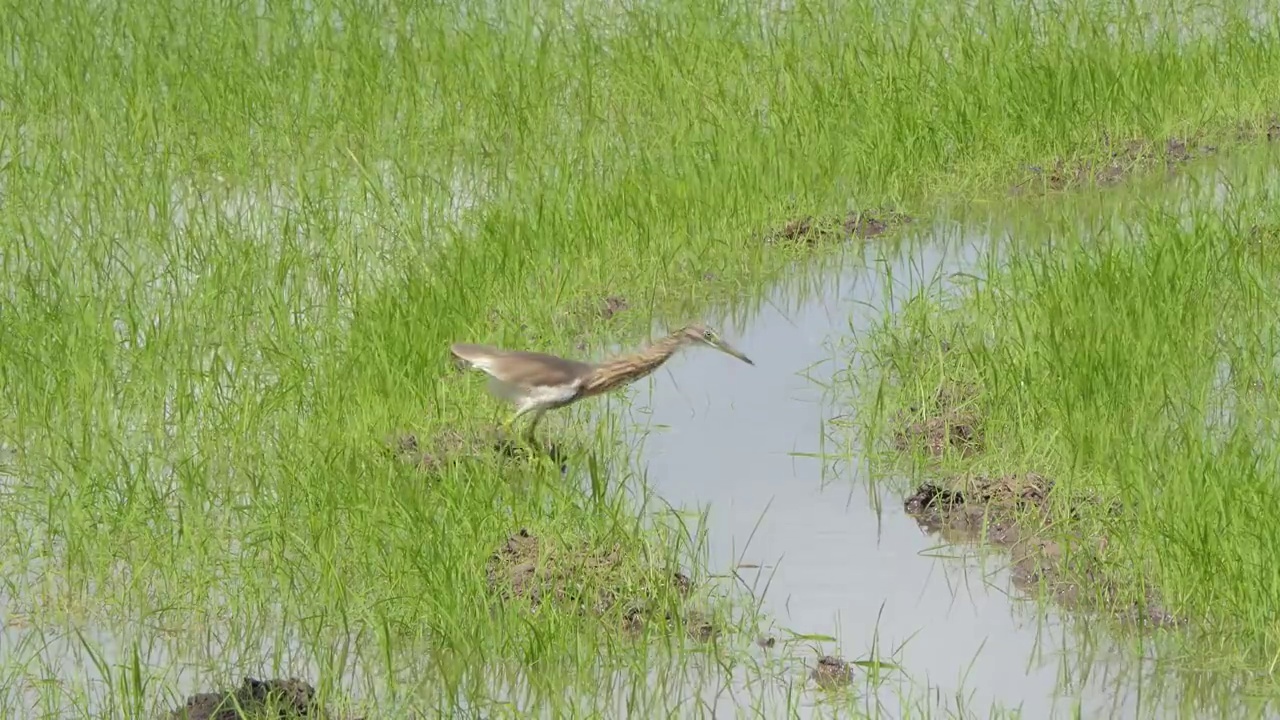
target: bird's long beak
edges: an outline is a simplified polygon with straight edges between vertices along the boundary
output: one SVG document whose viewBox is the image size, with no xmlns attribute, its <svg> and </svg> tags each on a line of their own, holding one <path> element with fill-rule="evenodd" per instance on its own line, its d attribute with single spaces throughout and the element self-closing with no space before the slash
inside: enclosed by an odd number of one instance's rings
<svg viewBox="0 0 1280 720">
<path fill-rule="evenodd" d="M 721 339 L 716 342 L 714 346 L 718 349 L 750 365 L 754 366 L 754 362 L 748 357 L 740 351 L 735 348 L 727 342 Z"/>
</svg>

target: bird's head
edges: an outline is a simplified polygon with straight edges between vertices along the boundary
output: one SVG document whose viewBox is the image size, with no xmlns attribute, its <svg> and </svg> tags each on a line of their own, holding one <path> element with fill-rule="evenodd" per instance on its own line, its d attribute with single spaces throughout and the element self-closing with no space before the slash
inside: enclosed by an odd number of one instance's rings
<svg viewBox="0 0 1280 720">
<path fill-rule="evenodd" d="M 750 365 L 754 365 L 753 361 L 722 338 L 714 329 L 702 324 L 695 323 L 685 326 L 681 331 L 686 343 L 692 344 L 697 343 L 703 344 L 730 355 Z"/>
</svg>

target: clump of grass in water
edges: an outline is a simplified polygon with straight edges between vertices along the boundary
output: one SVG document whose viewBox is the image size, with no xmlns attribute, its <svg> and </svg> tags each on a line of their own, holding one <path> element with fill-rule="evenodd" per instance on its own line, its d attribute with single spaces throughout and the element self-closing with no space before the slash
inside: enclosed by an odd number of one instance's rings
<svg viewBox="0 0 1280 720">
<path fill-rule="evenodd" d="M 1169 613 L 1185 621 L 1194 655 L 1217 668 L 1252 671 L 1269 666 L 1280 643 L 1267 619 L 1276 612 L 1280 578 L 1263 559 L 1280 550 L 1280 541 L 1261 531 L 1280 510 L 1280 492 L 1270 471 L 1280 459 L 1276 438 L 1280 404 L 1268 389 L 1280 381 L 1275 363 L 1278 346 L 1272 320 L 1280 309 L 1280 266 L 1271 252 L 1280 237 L 1280 216 L 1274 212 L 1277 182 L 1264 158 L 1232 176 L 1228 199 L 1218 204 L 1198 191 L 1181 211 L 1159 204 L 1121 223 L 1087 234 L 1071 221 L 1052 231 L 1048 244 L 1014 250 L 1005 264 L 948 303 L 918 297 L 910 313 L 887 321 L 867 350 L 882 366 L 882 409 L 877 418 L 940 386 L 961 383 L 975 387 L 987 454 L 957 467 L 1039 471 L 1054 478 L 1058 518 L 1089 538 L 1107 541 L 1097 561 L 1108 578 L 1121 584 L 1119 599 L 1141 597 L 1151 586 Z"/>
<path fill-rule="evenodd" d="M 559 310 L 621 294 L 632 300 L 616 331 L 631 334 L 649 320 L 639 308 L 684 316 L 767 277 L 791 258 L 753 239 L 790 209 L 833 215 L 933 190 L 989 187 L 1014 169 L 1065 152 L 1087 155 L 1104 134 L 1153 136 L 1258 119 L 1277 100 L 1275 24 L 1248 29 L 1227 11 L 1194 42 L 1160 33 L 1126 4 L 1068 3 L 1047 16 L 991 1 L 964 13 L 928 5 L 799 7 L 762 18 L 755 6 L 716 7 L 667 0 L 619 11 L 606 2 L 493 11 L 393 2 L 376 15 L 331 2 L 273 4 L 252 15 L 211 3 L 6 4 L 0 84 L 0 227 L 4 234 L 0 436 L 17 453 L 0 516 L 9 528 L 7 577 L 58 571 L 47 604 L 72 617 L 96 616 L 113 625 L 159 614 L 170 627 L 216 626 L 248 647 L 278 628 L 306 627 L 303 654 L 327 665 L 318 686 L 335 687 L 347 662 L 329 651 L 336 636 L 358 635 L 365 664 L 414 655 L 416 703 L 457 706 L 489 697 L 483 682 L 461 683 L 460 662 L 541 667 L 553 657 L 587 665 L 615 650 L 596 624 L 570 612 L 493 614 L 482 608 L 484 558 L 519 526 L 605 548 L 622 541 L 629 578 L 687 561 L 679 540 L 647 530 L 621 492 L 590 504 L 551 477 L 512 475 L 483 460 L 453 468 L 425 489 L 372 446 L 397 428 L 469 430 L 484 401 L 477 387 L 448 382 L 443 349 L 459 337 L 565 352 L 592 327 L 568 323 Z M 84 707 L 134 708 L 145 685 L 135 681 Z M 530 692 L 528 705 L 554 703 L 568 682 L 560 672 Z M 38 605 L 31 582 L 13 584 L 20 601 Z M 394 681 L 369 681 L 399 702 Z M 856 45 L 815 41 L 858 36 Z"/>
</svg>

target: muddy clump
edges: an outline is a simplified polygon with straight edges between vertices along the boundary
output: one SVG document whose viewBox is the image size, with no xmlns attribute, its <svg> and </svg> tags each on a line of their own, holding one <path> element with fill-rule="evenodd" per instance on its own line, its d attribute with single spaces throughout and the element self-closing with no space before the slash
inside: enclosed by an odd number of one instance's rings
<svg viewBox="0 0 1280 720">
<path fill-rule="evenodd" d="M 461 459 L 478 457 L 490 452 L 510 459 L 531 460 L 536 453 L 542 453 L 560 466 L 562 472 L 567 470 L 565 451 L 555 444 L 537 445 L 531 450 L 525 441 L 507 435 L 499 428 L 495 427 L 477 436 L 466 436 L 452 429 L 439 432 L 428 441 L 420 440 L 416 434 L 405 432 L 393 434 L 387 441 L 387 447 L 391 455 L 401 462 L 412 466 L 426 474 L 438 473 L 451 463 Z"/>
<path fill-rule="evenodd" d="M 685 619 L 685 626 L 687 635 L 697 642 L 704 643 L 712 641 L 719 636 L 720 630 L 706 613 L 699 610 L 690 610 Z"/>
<path fill-rule="evenodd" d="M 628 301 L 623 296 L 608 296 L 602 302 L 598 311 L 600 317 L 605 320 L 609 320 L 618 314 L 628 309 L 629 305 Z"/>
<path fill-rule="evenodd" d="M 879 236 L 899 226 L 914 221 L 910 216 L 893 210 L 874 210 L 849 213 L 843 218 L 831 216 L 803 216 L 789 221 L 782 227 L 766 235 L 765 242 L 777 244 L 803 244 L 814 245 L 832 242 L 842 242 L 854 238 L 867 239 Z"/>
<path fill-rule="evenodd" d="M 825 689 L 833 689 L 850 685 L 853 680 L 852 668 L 850 664 L 839 657 L 827 655 L 819 658 L 811 674 L 812 679 L 821 687 Z"/>
<path fill-rule="evenodd" d="M 868 213 L 850 213 L 845 219 L 842 225 L 844 232 L 851 236 L 865 239 L 879 236 L 901 225 L 911 223 L 914 219 L 907 215 L 891 210 Z"/>
<path fill-rule="evenodd" d="M 1100 186 L 1116 185 L 1134 173 L 1162 166 L 1171 173 L 1192 160 L 1218 152 L 1215 146 L 1202 143 L 1192 138 L 1173 136 L 1160 143 L 1141 139 L 1117 140 L 1105 139 L 1104 144 L 1104 157 L 1097 160 L 1070 161 L 1060 158 L 1047 167 L 1039 166 L 1028 166 L 1028 176 L 1013 187 L 1014 194 L 1022 194 L 1037 186 L 1046 191 L 1061 191 L 1072 187 L 1093 184 Z"/>
<path fill-rule="evenodd" d="M 523 340 L 512 340 L 512 342 L 521 342 L 526 345 L 535 346 L 543 343 L 545 338 L 543 334 L 534 330 L 530 324 L 519 319 L 522 316 L 518 313 L 514 316 L 492 307 L 486 314 L 487 324 L 492 327 L 504 327 L 518 335 Z M 457 365 L 459 361 L 455 360 L 453 364 Z M 466 366 L 464 362 L 462 366 L 465 370 Z"/>
<path fill-rule="evenodd" d="M 945 485 L 926 483 L 904 501 L 904 508 L 926 530 L 940 534 L 949 541 L 972 541 L 982 538 L 984 530 L 986 541 L 999 545 L 1013 545 L 1022 538 L 1020 530 L 1029 515 L 1036 515 L 1030 521 L 1034 526 L 1045 523 L 1046 499 L 1052 489 L 1052 480 L 1034 473 L 995 478 L 979 477 L 963 480 L 953 480 Z"/>
<path fill-rule="evenodd" d="M 678 593 L 683 597 L 688 597 L 692 590 L 692 582 L 688 576 L 680 572 L 673 573 L 672 582 Z"/>
<path fill-rule="evenodd" d="M 168 717 L 172 720 L 281 720 L 296 718 L 332 719 L 337 718 L 315 700 L 316 690 L 309 684 L 296 678 L 264 680 L 245 678 L 241 686 L 235 690 L 219 693 L 202 693 L 190 696 L 182 707 L 171 712 Z"/>
<path fill-rule="evenodd" d="M 414 433 L 398 433 L 389 438 L 387 444 L 393 456 L 402 462 L 411 465 L 424 472 L 437 472 L 453 457 L 468 453 L 470 443 L 461 435 L 454 431 L 444 431 L 435 436 L 431 449 L 426 449 Z"/>
<path fill-rule="evenodd" d="M 668 593 L 673 593 L 683 601 L 692 593 L 693 582 L 683 573 L 649 573 L 639 582 L 623 565 L 622 547 L 615 545 L 606 549 L 583 546 L 550 547 L 524 528 L 507 538 L 490 556 L 486 565 L 486 580 L 491 593 L 505 601 L 522 600 L 534 609 L 548 604 L 573 611 L 599 616 L 617 614 L 621 630 L 637 635 L 650 625 L 671 623 L 675 619 L 661 600 Z M 706 641 L 718 636 L 719 629 L 709 616 L 696 608 L 684 612 L 686 633 L 695 640 Z"/>
<path fill-rule="evenodd" d="M 969 457 L 982 451 L 985 447 L 981 416 L 974 404 L 978 394 L 975 386 L 949 384 L 940 387 L 924 408 L 913 405 L 898 415 L 893 439 L 895 448 L 901 452 L 922 451 L 934 458 L 942 457 L 949 450 L 957 452 L 963 457 Z"/>
<path fill-rule="evenodd" d="M 941 484 L 929 482 L 922 485 L 904 501 L 904 508 L 923 529 L 952 543 L 988 543 L 1009 551 L 1014 585 L 1029 594 L 1042 587 L 1051 599 L 1067 608 L 1105 611 L 1122 620 L 1165 626 L 1179 622 L 1162 608 L 1150 591 L 1141 600 L 1125 599 L 1116 582 L 1106 574 L 1104 557 L 1110 540 L 1105 536 L 1093 538 L 1055 526 L 1048 509 L 1054 486 L 1052 480 L 1034 472 L 1002 476 L 954 478 Z M 1081 500 L 1067 515 L 1076 518 L 1079 508 L 1093 501 Z"/>
<path fill-rule="evenodd" d="M 1241 239 L 1243 248 L 1258 260 L 1270 261 L 1276 256 L 1276 252 L 1280 247 L 1280 225 L 1268 224 L 1261 225 L 1253 224 Z"/>
</svg>

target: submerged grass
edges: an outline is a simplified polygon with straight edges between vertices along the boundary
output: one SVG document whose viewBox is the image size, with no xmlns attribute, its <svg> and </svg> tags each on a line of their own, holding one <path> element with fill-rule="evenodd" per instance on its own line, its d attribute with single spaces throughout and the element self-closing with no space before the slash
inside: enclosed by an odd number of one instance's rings
<svg viewBox="0 0 1280 720">
<path fill-rule="evenodd" d="M 476 708 L 514 696 L 526 709 L 558 706 L 573 686 L 641 713 L 683 695 L 649 673 L 656 651 L 617 640 L 625 602 L 584 613 L 584 603 L 497 603 L 485 577 L 489 556 L 522 528 L 582 557 L 614 557 L 608 574 L 580 573 L 590 592 L 683 608 L 667 578 L 680 569 L 700 580 L 697 533 L 641 517 L 622 450 L 601 445 L 589 493 L 580 488 L 581 453 L 569 478 L 482 452 L 426 477 L 385 454 L 384 437 L 408 429 L 428 444 L 448 431 L 470 438 L 492 411 L 474 378 L 451 374 L 445 348 L 459 339 L 576 353 L 595 332 L 635 338 L 655 319 L 674 323 L 753 289 L 802 252 L 761 242 L 761 234 L 798 214 L 834 213 L 1002 186 L 1028 165 L 1106 156 L 1109 138 L 1217 135 L 1265 125 L 1280 98 L 1276 13 L 1227 2 L 1188 24 L 1177 3 L 910 4 L 576 3 L 538 5 L 320 2 L 244 6 L 215 2 L 3 3 L 0 74 L 1 443 L 7 452 L 3 505 L 6 616 L 30 622 L 7 631 L 3 707 L 139 717 L 204 684 L 234 685 L 237 673 L 314 672 L 323 695 L 352 694 L 387 712 Z M 90 671 L 64 668 L 52 636 L 75 637 L 66 626 L 130 630 L 82 637 Z M 1184 554 L 1220 559 L 1199 535 L 1180 529 Z M 629 667 L 632 684 L 599 684 L 600 665 Z M 631 308 L 605 322 L 597 308 L 612 296 Z M 1199 586 L 1176 572 L 1164 580 L 1193 594 Z M 544 429 L 572 438 L 563 416 Z"/>
<path fill-rule="evenodd" d="M 1280 307 L 1280 268 L 1274 251 L 1280 244 L 1274 152 L 1216 174 L 1184 194 L 1126 206 L 1089 227 L 1071 215 L 1040 229 L 1046 238 L 1013 243 L 992 257 L 984 276 L 946 299 L 927 289 L 909 300 L 905 311 L 885 321 L 862 348 L 872 364 L 867 438 L 883 437 L 884 423 L 911 405 L 908 423 L 930 413 L 925 400 L 942 388 L 967 388 L 965 413 L 981 431 L 982 449 L 966 458 L 948 452 L 930 471 L 963 475 L 1036 472 L 1053 480 L 1050 517 L 1075 541 L 1080 574 L 1072 578 L 1114 610 L 1126 603 L 1156 601 L 1187 630 L 1169 657 L 1200 673 L 1247 680 L 1248 694 L 1276 696 L 1275 667 L 1280 576 L 1267 559 L 1280 549 L 1271 519 L 1280 509 L 1277 384 L 1280 380 L 1280 341 L 1273 322 Z"/>
</svg>

